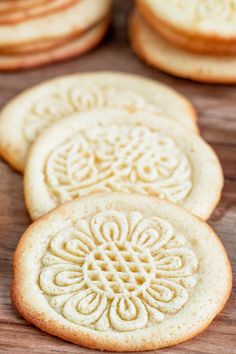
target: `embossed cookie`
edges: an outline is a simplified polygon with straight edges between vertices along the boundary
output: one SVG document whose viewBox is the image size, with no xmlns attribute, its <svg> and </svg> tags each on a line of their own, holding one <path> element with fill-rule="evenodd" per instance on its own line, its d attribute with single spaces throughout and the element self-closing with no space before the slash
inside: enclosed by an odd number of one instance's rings
<svg viewBox="0 0 236 354">
<path fill-rule="evenodd" d="M 188 129 L 197 132 L 196 115 L 191 103 L 172 89 L 160 83 L 141 77 L 128 74 L 109 72 L 93 72 L 95 73 L 80 74 L 61 77 L 44 83 L 32 89 L 26 91 L 10 102 L 1 113 L 0 120 L 0 153 L 5 160 L 16 169 L 23 172 L 30 146 L 37 136 L 41 132 L 50 124 L 62 118 L 68 117 L 76 112 L 87 111 L 91 109 L 104 107 L 125 108 L 129 111 L 143 110 L 166 116 L 183 125 Z"/>
<path fill-rule="evenodd" d="M 105 17 L 106 17 L 110 9 L 111 4 L 111 0 L 81 0 L 74 3 L 66 9 L 40 17 L 31 19 L 12 25 L 0 25 L 0 31 L 1 35 L 0 40 L 0 48 L 2 48 L 22 44 L 22 45 L 35 42 L 35 41 L 50 40 L 66 37 L 70 35 L 78 35 L 82 33 L 98 23 Z"/>
<path fill-rule="evenodd" d="M 134 12 L 130 19 L 129 33 L 130 33 L 131 44 L 136 54 L 149 64 L 161 70 L 179 77 L 195 80 L 196 81 L 212 83 L 236 83 L 236 56 L 230 55 L 226 56 L 199 54 L 185 50 L 173 45 L 156 32 L 153 29 L 137 12 Z"/>
<path fill-rule="evenodd" d="M 170 203 L 145 196 L 111 193 L 110 194 L 85 197 L 64 205 L 32 224 L 25 232 L 18 245 L 14 258 L 14 277 L 12 291 L 12 300 L 19 313 L 27 320 L 47 332 L 77 344 L 92 348 L 113 351 L 136 351 L 156 349 L 177 344 L 187 340 L 202 332 L 223 308 L 230 294 L 232 283 L 232 277 L 230 264 L 221 242 L 209 226 L 182 208 Z"/>
<path fill-rule="evenodd" d="M 32 218 L 35 219 L 54 208 L 59 204 L 69 201 L 74 198 L 98 192 L 115 192 L 138 193 L 155 196 L 162 199 L 166 199 L 182 205 L 197 215 L 205 219 L 209 217 L 219 200 L 223 183 L 221 166 L 215 154 L 211 149 L 198 135 L 194 134 L 165 117 L 159 117 L 151 113 L 140 112 L 132 113 L 120 109 L 107 110 L 101 109 L 93 111 L 82 113 L 56 123 L 41 135 L 32 147 L 27 163 L 25 173 L 24 188 L 27 207 Z"/>
<path fill-rule="evenodd" d="M 164 1 L 160 0 L 137 0 L 137 4 L 142 14 L 149 23 L 168 40 L 174 44 L 179 45 L 187 49 L 194 51 L 211 54 L 236 54 L 236 0 L 168 0 Z"/>
</svg>

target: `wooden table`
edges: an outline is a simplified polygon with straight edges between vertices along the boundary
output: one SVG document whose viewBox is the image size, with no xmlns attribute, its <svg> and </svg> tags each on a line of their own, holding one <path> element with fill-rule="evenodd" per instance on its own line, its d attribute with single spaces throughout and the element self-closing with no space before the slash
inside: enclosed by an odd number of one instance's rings
<svg viewBox="0 0 236 354">
<path fill-rule="evenodd" d="M 112 28 L 100 48 L 81 58 L 56 65 L 29 71 L 0 75 L 0 104 L 2 105 L 24 89 L 45 80 L 59 75 L 78 72 L 101 70 L 108 70 L 123 71 L 143 75 L 150 78 L 158 80 L 170 85 L 188 97 L 194 104 L 199 114 L 199 121 L 202 135 L 208 141 L 218 154 L 223 166 L 225 175 L 225 186 L 221 203 L 210 220 L 212 226 L 221 238 L 227 250 L 233 266 L 236 272 L 236 88 L 232 86 L 221 86 L 201 84 L 175 78 L 148 67 L 136 58 L 130 48 L 126 34 L 127 16 L 132 4 L 129 0 L 116 0 L 114 6 L 114 16 Z M 22 188 L 22 176 L 15 172 L 0 160 L 0 353 L 19 353 L 97 353 L 94 351 L 79 347 L 48 335 L 27 323 L 19 317 L 11 305 L 9 295 L 12 278 L 11 262 L 14 251 L 20 236 L 30 222 L 24 204 Z M 227 353 L 231 354 L 236 353 L 236 307 L 235 284 L 234 285 L 234 292 L 224 310 L 214 321 L 212 325 L 202 334 L 188 342 L 159 352 L 168 353 Z"/>
</svg>

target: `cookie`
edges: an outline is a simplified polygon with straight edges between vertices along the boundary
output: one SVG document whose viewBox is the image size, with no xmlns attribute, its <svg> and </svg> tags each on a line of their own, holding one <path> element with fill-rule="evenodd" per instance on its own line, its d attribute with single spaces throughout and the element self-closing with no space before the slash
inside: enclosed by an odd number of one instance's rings
<svg viewBox="0 0 236 354">
<path fill-rule="evenodd" d="M 62 40 L 54 42 L 50 42 L 51 49 L 47 47 L 47 50 L 43 51 L 36 51 L 36 53 L 32 53 L 24 54 L 20 51 L 19 54 L 0 54 L 0 71 L 12 71 L 37 67 L 53 63 L 82 55 L 91 50 L 99 44 L 103 38 L 107 31 L 109 24 L 109 18 L 102 21 L 91 29 L 81 36 L 73 38 L 67 42 L 67 41 Z M 48 42 L 35 44 L 38 49 L 44 47 L 49 44 Z M 26 47 L 26 51 L 33 49 L 31 44 Z M 24 51 L 23 47 L 20 49 Z"/>
<path fill-rule="evenodd" d="M 231 84 L 236 83 L 236 56 L 221 56 L 192 53 L 173 45 L 152 29 L 144 19 L 136 12 L 131 15 L 129 29 L 131 44 L 136 54 L 149 64 L 163 71 L 180 77 L 202 82 L 225 84 Z"/>
<path fill-rule="evenodd" d="M 37 41 L 58 39 L 72 35 L 82 33 L 99 22 L 105 17 L 107 16 L 111 5 L 111 0 L 98 0 L 94 2 L 94 0 L 81 0 L 73 4 L 65 9 L 52 14 L 46 15 L 42 17 L 30 19 L 26 21 L 13 25 L 0 25 L 0 30 L 1 34 L 0 41 L 0 48 L 2 48 L 22 44 L 28 44 Z"/>
<path fill-rule="evenodd" d="M 25 171 L 24 188 L 26 204 L 32 219 L 36 219 L 62 203 L 69 201 L 74 198 L 97 192 L 116 192 L 139 193 L 153 196 L 180 204 L 202 218 L 207 220 L 219 200 L 223 183 L 222 171 L 218 160 L 214 152 L 198 135 L 194 134 L 167 118 L 144 112 L 129 113 L 125 110 L 117 109 L 106 110 L 101 109 L 75 115 L 56 123 L 41 135 L 31 149 Z"/>
<path fill-rule="evenodd" d="M 77 344 L 92 348 L 113 351 L 140 351 L 156 349 L 177 344 L 192 338 L 207 328 L 215 317 L 223 308 L 230 294 L 232 285 L 232 272 L 225 250 L 219 239 L 209 226 L 182 208 L 170 203 L 145 196 L 111 193 L 110 194 L 85 197 L 62 206 L 32 224 L 26 231 L 20 240 L 14 256 L 14 277 L 12 291 L 12 301 L 19 313 L 28 321 L 46 332 Z"/>
<path fill-rule="evenodd" d="M 235 0 L 196 0 L 192 1 L 186 0 L 170 0 L 166 1 L 158 0 L 137 0 L 137 5 L 145 19 L 149 23 L 168 40 L 175 45 L 179 45 L 185 49 L 206 54 L 236 54 L 236 4 Z"/>
<path fill-rule="evenodd" d="M 157 21 L 151 12 L 141 11 L 144 18 L 153 28 L 156 31 L 164 37 L 169 42 L 173 43 L 173 45 L 182 47 L 183 49 L 198 53 L 206 54 L 221 55 L 229 55 L 236 54 L 236 42 L 230 41 L 215 42 L 209 39 L 208 40 L 196 37 L 192 38 L 193 37 L 183 34 L 168 26 L 160 20 Z M 140 6 L 140 10 L 143 8 Z M 142 2 L 139 3 L 142 4 Z"/>
<path fill-rule="evenodd" d="M 0 153 L 5 160 L 17 170 L 23 172 L 30 146 L 37 136 L 41 132 L 50 124 L 62 118 L 67 117 L 76 112 L 85 111 L 96 108 L 109 107 L 125 108 L 129 111 L 144 110 L 164 115 L 183 125 L 188 129 L 197 132 L 196 115 L 194 110 L 190 102 L 172 89 L 158 82 L 134 75 L 111 72 L 93 72 L 95 73 L 78 74 L 61 77 L 44 83 L 32 89 L 26 91 L 8 104 L 2 112 L 0 118 Z"/>
<path fill-rule="evenodd" d="M 15 24 L 15 23 L 30 19 L 35 17 L 47 15 L 50 13 L 54 13 L 57 11 L 64 9 L 74 3 L 79 1 L 81 0 L 51 0 L 38 5 L 39 6 L 33 6 L 25 9 L 21 9 L 17 10 L 13 9 L 11 12 L 3 13 L 2 15 L 0 11 L 0 25 L 3 24 Z"/>
</svg>

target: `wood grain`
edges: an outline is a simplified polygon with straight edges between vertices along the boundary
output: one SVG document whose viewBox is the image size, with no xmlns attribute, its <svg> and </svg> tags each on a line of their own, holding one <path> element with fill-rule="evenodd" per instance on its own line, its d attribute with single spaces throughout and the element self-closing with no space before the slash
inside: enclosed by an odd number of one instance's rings
<svg viewBox="0 0 236 354">
<path fill-rule="evenodd" d="M 81 58 L 45 68 L 12 74 L 0 74 L 0 102 L 1 106 L 24 89 L 47 79 L 64 74 L 79 72 L 99 70 L 109 70 L 122 71 L 139 74 L 167 83 L 184 94 L 193 102 L 200 116 L 199 121 L 202 134 L 218 154 L 223 165 L 225 176 L 225 186 L 221 202 L 211 219 L 210 223 L 221 238 L 228 252 L 235 273 L 236 271 L 236 115 L 236 87 L 199 84 L 165 75 L 146 66 L 134 56 L 129 46 L 126 32 L 127 16 L 132 4 L 129 0 L 117 0 L 114 4 L 114 16 L 113 25 L 107 38 L 97 50 Z M 22 233 L 30 222 L 24 206 L 22 187 L 22 177 L 7 166 L 4 162 L 0 160 L 0 353 L 7 353 L 97 353 L 94 351 L 79 347 L 48 335 L 28 324 L 21 318 L 17 314 L 11 305 L 9 295 L 12 276 L 11 263 L 14 250 Z M 219 353 L 230 354 L 235 353 L 236 343 L 236 296 L 234 283 L 234 289 L 230 299 L 224 310 L 204 333 L 188 342 L 178 346 L 160 351 L 157 353 Z"/>
</svg>

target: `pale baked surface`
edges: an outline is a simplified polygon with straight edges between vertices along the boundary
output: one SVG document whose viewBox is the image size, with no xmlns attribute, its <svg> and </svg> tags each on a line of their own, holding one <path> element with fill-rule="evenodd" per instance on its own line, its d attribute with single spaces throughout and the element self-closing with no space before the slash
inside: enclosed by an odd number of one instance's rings
<svg viewBox="0 0 236 354">
<path fill-rule="evenodd" d="M 165 117 L 159 117 L 151 113 L 141 112 L 129 113 L 125 110 L 115 109 L 106 110 L 101 109 L 75 115 L 56 123 L 41 135 L 31 149 L 25 170 L 24 187 L 27 208 L 32 218 L 35 219 L 61 204 L 74 198 L 97 192 L 115 192 L 140 193 L 166 199 L 182 205 L 197 215 L 205 219 L 209 217 L 219 200 L 223 184 L 223 179 L 221 167 L 217 157 L 213 151 L 199 136 L 188 131 Z"/>
<path fill-rule="evenodd" d="M 81 32 L 81 33 L 102 20 L 103 18 L 107 16 L 111 6 L 111 0 L 80 0 L 80 1 L 63 10 L 42 17 L 30 19 L 26 21 L 13 25 L 0 25 L 0 30 L 1 34 L 0 41 L 0 47 L 28 43 L 39 40 L 56 39 L 65 37 L 73 34 Z"/>
<path fill-rule="evenodd" d="M 166 72 L 180 77 L 210 83 L 227 83 L 232 84 L 236 82 L 236 56 L 226 56 L 206 55 L 189 52 L 171 44 L 167 41 L 151 28 L 143 18 L 136 12 L 131 16 L 130 23 L 130 33 L 131 43 L 134 50 L 139 56 L 149 64 Z"/>
<path fill-rule="evenodd" d="M 153 0 L 137 0 L 137 2 L 141 8 L 145 11 L 145 7 L 149 11 L 153 13 L 157 20 L 160 19 L 171 27 L 179 31 L 188 35 L 198 36 L 215 40 L 227 40 L 236 39 L 236 0 Z"/>
<path fill-rule="evenodd" d="M 171 119 L 183 125 L 190 130 L 198 132 L 196 120 L 196 115 L 193 107 L 190 102 L 171 88 L 160 83 L 146 78 L 125 73 L 126 74 L 111 72 L 100 72 L 98 73 L 87 73 L 61 77 L 44 83 L 24 92 L 9 103 L 1 113 L 0 120 L 0 153 L 7 162 L 16 169 L 23 172 L 29 148 L 32 143 L 38 135 L 41 132 L 49 125 L 62 118 L 68 117 L 77 112 L 90 110 L 95 108 L 110 107 L 125 108 L 129 111 L 144 110 L 154 112 L 161 115 L 165 115 Z"/>
<path fill-rule="evenodd" d="M 113 351 L 136 351 L 156 349 L 176 344 L 187 340 L 203 331 L 223 308 L 230 294 L 232 283 L 231 267 L 224 249 L 220 241 L 209 226 L 178 206 L 149 197 L 134 195 L 110 194 L 84 198 L 64 205 L 53 212 L 40 219 L 28 228 L 19 242 L 14 258 L 14 277 L 12 291 L 12 300 L 19 313 L 29 321 L 48 333 L 87 347 Z"/>
<path fill-rule="evenodd" d="M 37 67 L 67 59 L 82 55 L 97 46 L 103 38 L 108 28 L 109 24 L 109 18 L 106 18 L 100 22 L 87 31 L 81 35 L 64 40 L 52 42 L 49 41 L 45 42 L 39 42 L 38 45 L 39 52 L 25 53 L 21 52 L 17 54 L 0 54 L 0 70 L 6 72 Z M 33 44 L 29 44 L 31 45 L 26 46 L 26 51 L 28 50 L 32 51 Z M 24 47 L 21 47 L 21 50 L 24 51 Z M 49 45 L 49 48 L 46 47 Z"/>
</svg>

